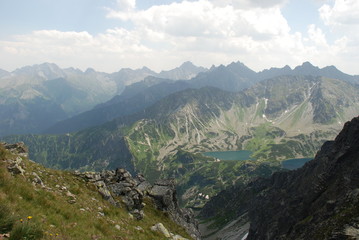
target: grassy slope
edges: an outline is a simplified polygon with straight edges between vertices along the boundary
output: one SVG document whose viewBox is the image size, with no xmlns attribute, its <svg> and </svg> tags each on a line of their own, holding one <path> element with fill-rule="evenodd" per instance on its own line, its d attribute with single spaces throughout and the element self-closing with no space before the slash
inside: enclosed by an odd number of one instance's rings
<svg viewBox="0 0 359 240">
<path fill-rule="evenodd" d="M 13 175 L 8 172 L 4 159 L 15 158 L 17 157 L 0 147 L 0 204 L 8 206 L 16 220 L 15 225 L 30 223 L 36 225 L 42 229 L 45 234 L 44 239 L 69 239 L 73 240 L 94 239 L 166 239 L 158 233 L 150 231 L 150 227 L 161 221 L 171 232 L 189 238 L 183 229 L 174 223 L 163 213 L 154 209 L 153 203 L 148 200 L 144 209 L 145 217 L 142 221 L 133 220 L 124 208 L 117 208 L 104 201 L 93 185 L 75 176 L 70 172 L 47 169 L 26 159 L 23 160 L 23 166 L 26 171 L 24 175 Z M 33 173 L 38 174 L 44 183 L 46 187 L 42 187 L 39 185 L 34 186 L 31 182 L 34 177 Z M 69 197 L 65 194 L 68 190 L 76 196 L 76 203 L 72 204 L 68 203 Z M 27 220 L 23 223 L 20 223 L 20 219 L 26 219 L 28 216 L 32 216 L 32 220 Z M 116 229 L 115 225 L 120 225 L 120 230 Z M 144 230 L 136 230 L 137 225 Z M 105 213 L 103 217 L 99 212 Z M 65 187 L 67 190 L 61 190 Z"/>
</svg>

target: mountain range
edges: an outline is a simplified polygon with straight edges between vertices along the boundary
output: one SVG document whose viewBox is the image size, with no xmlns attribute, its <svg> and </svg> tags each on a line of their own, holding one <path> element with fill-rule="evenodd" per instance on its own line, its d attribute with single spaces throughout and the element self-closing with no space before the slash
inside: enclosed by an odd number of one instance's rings
<svg viewBox="0 0 359 240">
<path fill-rule="evenodd" d="M 90 68 L 84 72 L 73 68 L 61 69 L 57 65 L 48 63 L 20 68 L 12 72 L 1 71 L 0 76 L 1 87 L 0 102 L 0 111 L 3 116 L 7 116 L 0 121 L 1 130 L 0 135 L 5 135 L 31 133 L 63 133 L 77 131 L 89 127 L 98 125 L 119 117 L 140 111 L 171 93 L 189 88 L 199 88 L 207 86 L 212 86 L 225 90 L 235 92 L 245 89 L 260 81 L 282 75 L 302 75 L 321 76 L 345 80 L 354 83 L 358 82 L 359 77 L 346 74 L 331 66 L 320 69 L 307 62 L 292 69 L 288 66 L 281 68 L 273 68 L 259 72 L 253 71 L 240 62 L 232 63 L 226 66 L 222 65 L 217 67 L 213 66 L 210 70 L 195 66 L 190 62 L 185 62 L 180 67 L 167 71 L 155 72 L 145 67 L 138 70 L 126 69 L 110 74 L 98 72 Z"/>
<path fill-rule="evenodd" d="M 197 89 L 209 86 L 232 92 L 237 92 L 246 89 L 263 80 L 281 76 L 319 76 L 344 80 L 357 85 L 359 76 L 351 76 L 341 72 L 333 66 L 327 67 L 321 69 L 312 65 L 308 62 L 303 63 L 302 65 L 292 69 L 288 66 L 281 68 L 273 68 L 257 73 L 250 69 L 240 62 L 232 63 L 227 66 L 221 65 L 217 67 L 213 67 L 208 71 L 202 72 L 188 81 L 178 80 L 180 81 L 155 77 L 148 77 L 142 81 L 126 86 L 122 94 L 116 96 L 107 102 L 96 106 L 95 108 L 57 123 L 42 132 L 45 133 L 66 133 L 80 130 L 89 127 L 99 125 L 119 117 L 135 113 L 143 110 L 163 98 L 173 93 L 186 89 L 193 88 Z"/>
<path fill-rule="evenodd" d="M 170 94 L 143 110 L 133 114 L 120 117 L 101 125 L 76 132 L 57 135 L 28 135 L 5 138 L 8 142 L 23 141 L 31 148 L 31 158 L 48 166 L 66 169 L 81 169 L 85 170 L 111 168 L 121 165 L 133 172 L 141 172 L 152 182 L 160 176 L 165 178 L 173 177 L 179 180 L 178 185 L 182 203 L 189 206 L 200 206 L 207 200 L 197 196 L 201 193 L 210 197 L 227 187 L 237 184 L 242 184 L 257 176 L 269 176 L 280 168 L 282 160 L 293 158 L 313 157 L 323 142 L 334 137 L 347 119 L 351 118 L 359 112 L 359 89 L 357 85 L 341 80 L 310 76 L 294 76 L 288 75 L 261 81 L 246 90 L 238 92 L 230 92 L 212 87 L 207 87 L 196 89 L 191 88 Z M 201 153 L 209 151 L 227 151 L 229 150 L 250 150 L 255 161 L 219 161 L 202 156 Z"/>
<path fill-rule="evenodd" d="M 191 62 L 186 62 L 179 67 L 172 70 L 156 73 L 145 67 L 141 69 L 134 70 L 130 69 L 122 69 L 118 72 L 110 74 L 98 72 L 90 68 L 83 72 L 81 70 L 72 68 L 62 69 L 54 64 L 48 63 L 20 68 L 10 73 L 5 71 L 0 71 L 0 112 L 3 117 L 0 122 L 0 135 L 31 133 L 39 133 L 57 122 L 91 109 L 95 106 L 104 102 L 121 93 L 126 85 L 142 80 L 149 76 L 154 76 L 158 77 L 165 76 L 171 79 L 177 80 L 178 78 L 187 79 L 206 69 L 201 67 L 196 67 Z"/>
</svg>

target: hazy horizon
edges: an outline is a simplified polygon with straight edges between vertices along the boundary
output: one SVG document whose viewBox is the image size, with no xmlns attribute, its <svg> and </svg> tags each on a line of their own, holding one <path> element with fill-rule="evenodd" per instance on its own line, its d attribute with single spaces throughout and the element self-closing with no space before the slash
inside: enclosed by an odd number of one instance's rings
<svg viewBox="0 0 359 240">
<path fill-rule="evenodd" d="M 145 66 L 157 72 L 172 69 L 179 66 L 187 60 L 198 66 L 209 68 L 213 65 L 228 64 L 239 61 L 255 71 L 288 65 L 292 68 L 308 61 L 321 68 L 332 65 L 349 74 L 359 74 L 356 64 L 359 57 L 359 2 L 354 0 L 281 0 L 261 1 L 239 0 L 193 0 L 187 1 L 169 0 L 88 0 L 47 2 L 42 0 L 5 0 L 0 2 L 0 25 L 2 30 L 0 34 L 0 53 L 1 69 L 12 71 L 20 67 L 48 62 L 54 63 L 63 68 L 72 67 L 82 69 L 93 68 L 97 71 L 114 72 L 124 68 L 138 69 Z"/>
</svg>

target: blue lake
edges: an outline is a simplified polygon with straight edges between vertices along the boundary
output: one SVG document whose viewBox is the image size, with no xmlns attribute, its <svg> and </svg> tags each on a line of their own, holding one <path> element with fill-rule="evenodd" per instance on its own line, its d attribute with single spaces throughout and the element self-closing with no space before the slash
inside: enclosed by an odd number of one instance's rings
<svg viewBox="0 0 359 240">
<path fill-rule="evenodd" d="M 313 159 L 314 158 L 297 158 L 295 159 L 290 159 L 283 161 L 282 162 L 282 167 L 286 169 L 293 170 L 301 167 L 307 162 Z"/>
<path fill-rule="evenodd" d="M 247 160 L 255 160 L 250 157 L 250 156 L 252 153 L 251 151 L 245 150 L 242 150 L 238 151 L 224 151 L 208 152 L 202 153 L 203 155 L 216 158 L 222 160 L 236 160 L 240 161 Z"/>
</svg>

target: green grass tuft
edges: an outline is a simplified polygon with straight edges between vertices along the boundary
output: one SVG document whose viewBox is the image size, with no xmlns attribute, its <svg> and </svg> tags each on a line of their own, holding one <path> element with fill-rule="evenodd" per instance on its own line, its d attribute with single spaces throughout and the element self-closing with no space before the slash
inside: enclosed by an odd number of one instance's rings
<svg viewBox="0 0 359 240">
<path fill-rule="evenodd" d="M 28 221 L 18 224 L 16 224 L 10 233 L 10 237 L 9 240 L 39 240 L 43 238 L 44 234 L 42 230 L 38 224 L 30 222 L 32 221 L 30 220 L 26 220 Z"/>
<path fill-rule="evenodd" d="M 0 234 L 4 234 L 10 232 L 15 222 L 15 219 L 11 212 L 10 207 L 2 203 L 0 203 Z"/>
</svg>

